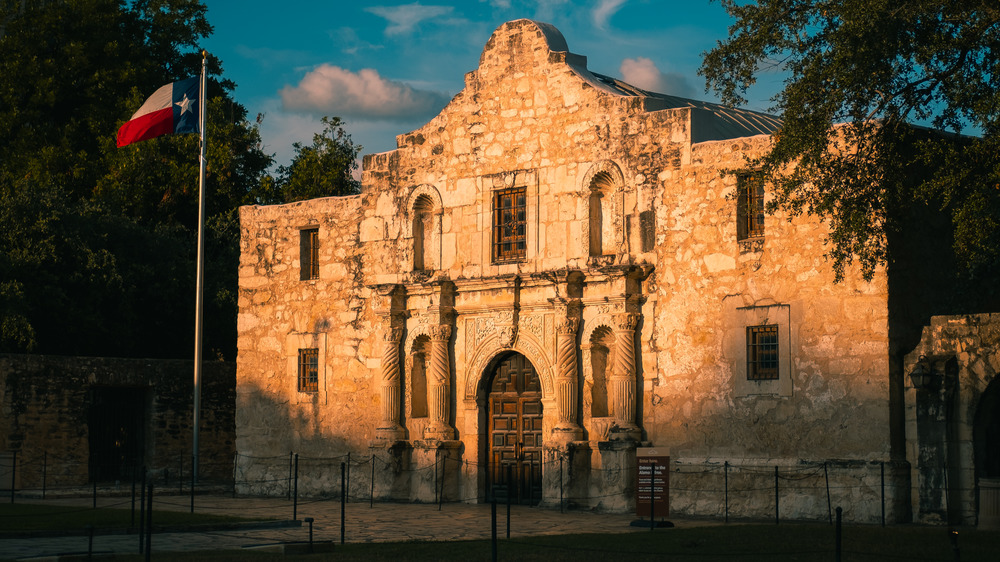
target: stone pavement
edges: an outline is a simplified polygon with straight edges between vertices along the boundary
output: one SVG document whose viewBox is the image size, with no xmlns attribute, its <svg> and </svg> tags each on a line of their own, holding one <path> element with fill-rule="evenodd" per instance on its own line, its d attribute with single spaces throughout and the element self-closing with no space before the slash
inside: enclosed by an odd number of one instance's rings
<svg viewBox="0 0 1000 562">
<path fill-rule="evenodd" d="M 364 501 L 345 505 L 345 541 L 349 543 L 406 541 L 439 541 L 491 538 L 491 510 L 489 504 L 444 504 L 440 510 L 433 504 L 375 503 L 372 508 Z M 151 540 L 154 553 L 215 549 L 239 549 L 266 544 L 308 540 L 308 524 L 288 526 L 287 521 L 292 520 L 293 502 L 283 498 L 258 498 L 211 496 L 195 496 L 195 512 L 285 520 L 282 527 L 163 533 L 153 533 Z M 577 533 L 622 533 L 645 530 L 629 526 L 636 517 L 626 514 L 601 514 L 585 511 L 572 511 L 522 506 L 511 506 L 511 537 Z M 69 537 L 0 538 L 0 559 L 6 560 L 56 556 L 62 554 L 87 552 L 88 536 Z M 313 537 L 315 541 L 340 541 L 341 507 L 339 500 L 299 500 L 295 519 L 313 518 Z M 98 535 L 94 537 L 93 552 L 138 553 L 139 536 L 124 535 Z M 153 510 L 190 511 L 190 496 L 156 496 Z M 20 502 L 86 508 L 93 506 L 90 498 L 69 499 L 25 499 Z M 130 508 L 130 498 L 98 498 L 98 507 Z M 497 506 L 497 537 L 506 537 L 506 504 Z M 704 521 L 673 521 L 678 526 L 705 525 Z"/>
</svg>

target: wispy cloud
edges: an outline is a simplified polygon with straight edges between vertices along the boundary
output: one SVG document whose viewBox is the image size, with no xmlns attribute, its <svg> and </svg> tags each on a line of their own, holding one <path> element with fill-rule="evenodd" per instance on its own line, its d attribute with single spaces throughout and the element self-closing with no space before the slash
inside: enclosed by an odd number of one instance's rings
<svg viewBox="0 0 1000 562">
<path fill-rule="evenodd" d="M 411 4 L 396 6 L 378 6 L 366 8 L 367 12 L 374 14 L 387 20 L 391 24 L 385 30 L 386 35 L 395 35 L 409 32 L 422 21 L 446 15 L 452 13 L 453 7 L 449 6 L 421 5 L 418 1 Z"/>
<path fill-rule="evenodd" d="M 620 70 L 623 80 L 640 88 L 650 91 L 669 94 L 682 97 L 694 97 L 697 93 L 685 76 L 675 73 L 663 73 L 650 58 L 638 57 L 633 59 L 626 58 L 621 62 Z"/>
<path fill-rule="evenodd" d="M 602 30 L 607 29 L 608 23 L 610 19 L 620 8 L 627 0 L 600 0 L 592 12 L 592 19 L 595 27 Z"/>
<path fill-rule="evenodd" d="M 353 116 L 375 119 L 392 119 L 431 115 L 443 108 L 451 97 L 441 92 L 417 89 L 402 82 L 385 79 L 374 69 L 363 69 L 356 73 L 333 65 L 323 64 L 305 75 L 297 86 L 285 86 L 280 92 L 283 108 L 288 110 L 310 112 L 342 116 Z"/>
</svg>

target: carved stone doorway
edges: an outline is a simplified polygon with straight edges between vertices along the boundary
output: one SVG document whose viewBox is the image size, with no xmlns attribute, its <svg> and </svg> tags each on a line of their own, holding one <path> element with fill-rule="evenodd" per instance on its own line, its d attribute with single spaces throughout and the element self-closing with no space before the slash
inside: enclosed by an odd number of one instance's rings
<svg viewBox="0 0 1000 562">
<path fill-rule="evenodd" d="M 533 366 L 523 355 L 512 353 L 501 358 L 489 376 L 488 419 L 490 436 L 488 460 L 491 496 L 504 503 L 509 498 L 512 503 L 535 505 L 541 500 L 542 480 L 542 414 L 541 389 L 538 377 Z"/>
</svg>

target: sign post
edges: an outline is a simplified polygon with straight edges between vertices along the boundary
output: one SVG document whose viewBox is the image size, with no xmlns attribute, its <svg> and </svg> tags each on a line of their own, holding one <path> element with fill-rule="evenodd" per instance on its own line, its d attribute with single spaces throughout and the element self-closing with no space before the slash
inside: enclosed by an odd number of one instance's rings
<svg viewBox="0 0 1000 562">
<path fill-rule="evenodd" d="M 673 527 L 672 523 L 662 519 L 669 516 L 669 448 L 639 447 L 637 451 L 636 497 L 636 515 L 642 518 L 650 517 L 648 521 L 634 521 L 633 525 L 664 527 Z M 662 520 L 655 523 L 657 517 Z"/>
</svg>

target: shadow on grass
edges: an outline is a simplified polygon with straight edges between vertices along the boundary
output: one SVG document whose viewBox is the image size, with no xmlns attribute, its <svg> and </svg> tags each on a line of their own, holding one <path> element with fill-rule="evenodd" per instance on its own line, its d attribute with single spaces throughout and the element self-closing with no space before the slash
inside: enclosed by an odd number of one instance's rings
<svg viewBox="0 0 1000 562">
<path fill-rule="evenodd" d="M 672 562 L 696 561 L 701 562 L 745 560 L 754 561 L 799 561 L 834 560 L 835 547 L 834 528 L 827 525 L 803 524 L 781 525 L 736 525 L 660 530 L 648 533 L 593 534 L 518 538 L 498 541 L 499 560 L 552 561 L 605 561 L 620 560 L 637 561 L 668 560 Z M 333 554 L 284 556 L 247 550 L 153 555 L 155 560 L 218 561 L 254 560 L 259 561 L 292 559 L 305 561 L 335 558 L 339 561 L 388 561 L 491 560 L 491 542 L 484 540 L 473 541 L 386 543 L 336 545 Z M 946 529 L 937 527 L 905 526 L 881 527 L 851 526 L 843 529 L 843 561 L 931 561 L 950 562 L 957 559 Z M 960 559 L 965 562 L 996 562 L 1000 553 L 1000 534 L 982 531 L 964 531 L 959 536 Z M 115 558 L 122 560 L 142 560 L 140 555 Z"/>
</svg>

